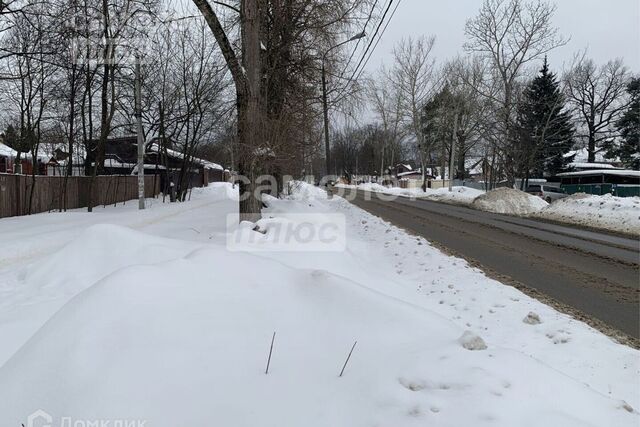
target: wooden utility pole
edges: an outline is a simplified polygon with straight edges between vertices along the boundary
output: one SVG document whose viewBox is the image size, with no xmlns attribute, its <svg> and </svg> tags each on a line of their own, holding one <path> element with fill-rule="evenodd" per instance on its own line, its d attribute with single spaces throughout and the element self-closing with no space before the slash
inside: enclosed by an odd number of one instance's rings
<svg viewBox="0 0 640 427">
<path fill-rule="evenodd" d="M 135 65 L 135 113 L 137 124 L 137 134 L 138 162 L 137 166 L 138 176 L 138 188 L 139 210 L 145 209 L 145 198 L 144 165 L 144 152 L 145 152 L 143 131 L 142 126 L 141 97 L 141 84 L 140 57 L 136 54 Z"/>
</svg>

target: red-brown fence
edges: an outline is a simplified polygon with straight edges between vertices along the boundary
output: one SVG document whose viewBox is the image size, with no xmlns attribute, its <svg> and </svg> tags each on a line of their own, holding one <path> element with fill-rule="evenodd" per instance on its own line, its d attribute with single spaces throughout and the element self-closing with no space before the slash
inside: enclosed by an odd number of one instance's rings
<svg viewBox="0 0 640 427">
<path fill-rule="evenodd" d="M 67 177 L 66 192 L 65 188 L 65 177 L 55 176 L 36 176 L 33 196 L 31 197 L 32 177 L 27 175 L 0 174 L 0 218 L 28 214 L 31 199 L 31 213 L 45 212 L 86 207 L 88 205 L 90 184 L 91 177 L 79 176 Z M 137 198 L 138 194 L 137 176 L 111 175 L 109 176 L 96 176 L 93 185 L 93 205 L 98 206 L 114 204 Z M 145 197 L 153 197 L 160 192 L 160 180 L 151 176 L 145 176 Z"/>
</svg>

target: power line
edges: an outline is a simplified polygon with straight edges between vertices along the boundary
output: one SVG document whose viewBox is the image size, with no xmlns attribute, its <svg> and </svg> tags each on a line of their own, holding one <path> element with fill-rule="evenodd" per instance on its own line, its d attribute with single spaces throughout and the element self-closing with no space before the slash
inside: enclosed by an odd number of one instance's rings
<svg viewBox="0 0 640 427">
<path fill-rule="evenodd" d="M 358 80 L 361 75 L 366 67 L 368 63 L 376 49 L 382 37 L 386 31 L 398 8 L 402 0 L 398 0 L 398 1 L 391 15 L 377 41 L 370 53 L 368 57 L 355 80 Z"/>
<path fill-rule="evenodd" d="M 348 68 L 357 50 L 360 43 L 361 39 L 359 39 L 356 44 L 348 60 L 345 65 L 344 69 L 342 71 L 339 76 L 340 80 L 344 75 Z M 363 32 L 366 32 L 366 30 L 372 17 L 379 0 L 375 0 L 374 4 L 370 12 L 366 22 L 363 28 Z"/>
<path fill-rule="evenodd" d="M 370 49 L 373 44 L 384 21 L 392 5 L 394 0 L 389 0 L 389 2 L 380 21 L 377 26 L 375 31 L 357 66 L 355 67 L 354 71 L 351 76 L 348 80 L 346 85 L 348 85 L 351 81 L 357 72 L 359 68 L 362 64 Z"/>
<path fill-rule="evenodd" d="M 365 51 L 358 65 L 354 70 L 351 76 L 341 90 L 336 99 L 339 100 L 342 95 L 348 87 L 351 82 L 355 79 L 355 80 L 359 79 L 376 49 L 382 37 L 386 31 L 391 21 L 395 15 L 402 1 L 403 0 L 398 0 L 394 9 L 391 15 L 385 25 L 373 48 L 370 52 L 363 66 L 358 73 L 358 69 L 370 49 L 368 47 Z M 380 22 L 375 34 L 371 41 L 369 46 L 371 46 L 380 27 L 384 21 L 384 19 L 392 4 L 394 0 L 390 0 L 390 2 L 381 21 Z M 357 72 L 357 78 L 355 76 Z"/>
</svg>

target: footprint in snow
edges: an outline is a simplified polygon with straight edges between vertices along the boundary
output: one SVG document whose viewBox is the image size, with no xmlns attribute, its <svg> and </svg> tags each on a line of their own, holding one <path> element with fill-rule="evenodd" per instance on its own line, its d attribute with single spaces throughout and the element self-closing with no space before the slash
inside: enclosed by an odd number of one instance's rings
<svg viewBox="0 0 640 427">
<path fill-rule="evenodd" d="M 415 406 L 408 411 L 408 415 L 414 417 L 418 417 L 423 414 L 422 413 L 421 410 L 419 406 Z"/>
<path fill-rule="evenodd" d="M 547 338 L 551 339 L 553 344 L 564 344 L 570 342 L 570 337 L 563 331 L 561 330 L 557 332 L 559 333 L 549 332 L 546 334 Z"/>
<path fill-rule="evenodd" d="M 404 378 L 399 378 L 399 382 L 402 386 L 411 391 L 418 391 L 422 390 L 426 388 L 426 384 L 424 381 L 418 380 L 408 380 Z"/>
<path fill-rule="evenodd" d="M 540 324 L 541 322 L 539 315 L 533 312 L 529 312 L 523 319 L 524 324 L 535 325 Z"/>
</svg>

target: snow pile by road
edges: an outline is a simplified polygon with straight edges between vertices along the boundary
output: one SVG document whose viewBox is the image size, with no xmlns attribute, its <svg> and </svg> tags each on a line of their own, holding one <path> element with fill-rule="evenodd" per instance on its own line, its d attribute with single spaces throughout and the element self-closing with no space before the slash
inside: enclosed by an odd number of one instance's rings
<svg viewBox="0 0 640 427">
<path fill-rule="evenodd" d="M 470 204 L 478 197 L 486 193 L 484 191 L 467 187 L 453 187 L 453 191 L 449 193 L 448 188 L 443 188 L 431 190 L 431 194 L 425 198 L 431 200 L 449 202 L 459 204 Z"/>
<path fill-rule="evenodd" d="M 636 426 L 640 420 L 639 353 L 511 288 L 488 278 L 462 260 L 445 255 L 425 242 L 364 212 L 338 197 L 327 199 L 323 191 L 301 184 L 293 197 L 283 200 L 267 197 L 262 229 L 243 251 L 229 251 L 229 238 L 250 231 L 251 223 L 225 229 L 228 214 L 235 215 L 236 203 L 221 186 L 194 195 L 193 202 L 149 209 L 150 213 L 116 208 L 102 219 L 120 217 L 119 222 L 136 224 L 141 215 L 156 218 L 140 232 L 121 225 L 88 225 L 57 252 L 0 270 L 1 309 L 12 316 L 0 317 L 0 338 L 11 357 L 0 363 L 0 412 L 3 424 L 16 427 L 38 408 L 49 413 L 57 427 L 66 416 L 71 424 L 110 420 L 144 421 L 147 427 L 204 426 L 438 426 L 483 425 L 575 426 L 594 425 Z M 253 251 L 264 240 L 277 240 L 277 223 L 290 224 L 298 213 L 307 226 L 319 226 L 340 216 L 346 223 L 347 248 L 337 252 Z M 40 324 L 31 333 L 15 326 L 29 321 L 33 312 L 40 312 Z M 275 339 L 268 374 L 264 374 L 274 331 Z M 11 230 L 0 220 L 0 231 L 11 237 Z M 522 321 L 534 312 L 538 322 Z M 31 239 L 48 240 L 46 231 Z M 345 360 L 357 340 L 346 367 Z"/>
<path fill-rule="evenodd" d="M 536 213 L 535 217 L 564 222 L 569 222 L 586 226 L 633 234 L 640 234 L 640 197 L 631 197 L 623 198 L 610 195 L 596 196 L 579 193 L 554 202 Z"/>
<path fill-rule="evenodd" d="M 548 206 L 548 203 L 540 198 L 521 191 L 509 188 L 497 188 L 475 198 L 472 203 L 472 207 L 482 210 L 496 213 L 514 215 L 528 215 L 538 211 Z"/>
<path fill-rule="evenodd" d="M 298 181 L 290 181 L 287 185 L 287 192 L 289 193 L 288 198 L 295 200 L 323 199 L 326 199 L 328 197 L 326 189 L 322 187 L 310 185 L 304 182 Z"/>
<path fill-rule="evenodd" d="M 337 187 L 344 189 L 357 189 L 395 196 L 436 201 L 468 206 L 477 209 L 496 213 L 538 218 L 618 232 L 636 234 L 640 234 L 640 198 L 636 197 L 621 198 L 609 195 L 599 196 L 580 193 L 548 203 L 539 197 L 510 188 L 500 188 L 487 192 L 467 187 L 453 187 L 453 191 L 449 193 L 448 188 L 429 189 L 425 192 L 420 188 L 404 189 L 397 187 L 386 187 L 373 183 L 367 183 L 356 186 L 339 184 Z"/>
<path fill-rule="evenodd" d="M 459 186 L 453 187 L 451 192 L 446 188 L 441 188 L 435 189 L 427 188 L 425 192 L 420 188 L 413 188 L 405 189 L 397 187 L 386 187 L 376 183 L 363 183 L 356 186 L 350 185 L 338 184 L 337 188 L 356 188 L 360 190 L 368 191 L 416 199 L 423 199 L 465 205 L 471 204 L 475 198 L 485 193 L 484 191 L 466 187 Z"/>
<path fill-rule="evenodd" d="M 346 188 L 350 187 L 354 188 L 356 187 L 361 190 L 377 192 L 384 193 L 392 194 L 397 190 L 402 190 L 397 187 L 388 187 L 381 185 L 377 183 L 363 183 L 356 186 L 350 186 L 346 185 L 338 184 L 338 186 L 342 185 Z"/>
</svg>

